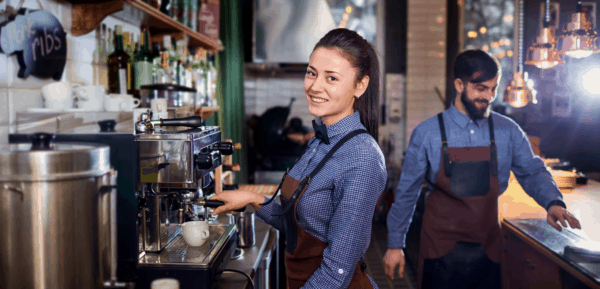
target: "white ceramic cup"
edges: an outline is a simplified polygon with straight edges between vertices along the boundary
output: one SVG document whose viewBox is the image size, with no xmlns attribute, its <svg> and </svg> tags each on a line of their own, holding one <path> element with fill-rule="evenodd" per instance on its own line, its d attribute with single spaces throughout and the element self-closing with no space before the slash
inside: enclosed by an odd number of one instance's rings
<svg viewBox="0 0 600 289">
<path fill-rule="evenodd" d="M 100 111 L 104 109 L 105 105 L 104 103 L 106 94 L 105 87 L 101 85 L 95 86 L 73 86 L 74 95 L 77 97 L 78 101 L 77 103 L 79 108 L 83 110 L 96 111 Z"/>
<path fill-rule="evenodd" d="M 185 222 L 182 226 L 182 233 L 184 240 L 188 246 L 201 246 L 205 242 L 209 235 L 208 221 L 191 221 L 189 222 Z"/>
<path fill-rule="evenodd" d="M 119 98 L 115 98 L 107 97 L 105 100 L 105 106 L 104 106 L 106 111 L 121 111 L 121 106 L 122 100 Z"/>
<path fill-rule="evenodd" d="M 46 108 L 57 110 L 71 109 L 73 106 L 72 90 L 70 85 L 65 82 L 53 82 L 42 87 L 42 94 L 45 102 Z"/>
<path fill-rule="evenodd" d="M 151 289 L 178 289 L 180 288 L 179 281 L 175 279 L 167 278 L 163 278 L 165 279 L 160 279 L 154 280 L 151 284 Z"/>
</svg>

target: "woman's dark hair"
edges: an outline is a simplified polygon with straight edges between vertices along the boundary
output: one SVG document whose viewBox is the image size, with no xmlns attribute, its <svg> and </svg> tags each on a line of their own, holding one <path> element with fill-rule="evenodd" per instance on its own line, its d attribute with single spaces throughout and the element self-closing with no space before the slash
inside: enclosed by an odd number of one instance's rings
<svg viewBox="0 0 600 289">
<path fill-rule="evenodd" d="M 364 76 L 369 76 L 369 83 L 365 93 L 354 102 L 354 109 L 359 111 L 362 124 L 363 124 L 371 136 L 378 140 L 379 108 L 379 63 L 376 52 L 372 45 L 354 31 L 346 29 L 340 28 L 329 31 L 315 46 L 314 51 L 318 48 L 330 48 L 339 50 L 344 57 L 348 60 L 357 71 L 357 82 L 361 80 Z"/>
<path fill-rule="evenodd" d="M 501 74 L 501 66 L 497 59 L 482 50 L 468 50 L 459 54 L 456 58 L 454 66 L 454 79 L 458 78 L 465 82 L 477 83 L 485 82 L 493 78 L 497 75 Z"/>
</svg>

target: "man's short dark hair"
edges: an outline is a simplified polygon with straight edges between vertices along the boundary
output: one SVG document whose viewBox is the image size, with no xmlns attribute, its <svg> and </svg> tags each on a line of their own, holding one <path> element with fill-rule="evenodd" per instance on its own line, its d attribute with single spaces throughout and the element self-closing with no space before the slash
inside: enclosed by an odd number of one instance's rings
<svg viewBox="0 0 600 289">
<path fill-rule="evenodd" d="M 501 73 L 501 68 L 500 64 L 496 58 L 481 50 L 468 50 L 459 54 L 456 58 L 454 66 L 454 79 L 459 78 L 464 82 L 479 83 L 487 81 L 493 78 Z"/>
</svg>

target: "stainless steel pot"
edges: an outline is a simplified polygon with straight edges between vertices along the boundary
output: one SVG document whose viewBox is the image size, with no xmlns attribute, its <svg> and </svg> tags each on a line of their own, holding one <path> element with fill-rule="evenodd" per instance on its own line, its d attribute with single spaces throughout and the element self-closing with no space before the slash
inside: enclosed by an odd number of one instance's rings
<svg viewBox="0 0 600 289">
<path fill-rule="evenodd" d="M 54 135 L 36 133 L 31 144 L 0 145 L 0 288 L 12 289 L 21 288 L 96 288 L 116 285 L 116 172 L 111 167 L 109 161 L 109 147 L 89 144 L 51 144 Z"/>
</svg>

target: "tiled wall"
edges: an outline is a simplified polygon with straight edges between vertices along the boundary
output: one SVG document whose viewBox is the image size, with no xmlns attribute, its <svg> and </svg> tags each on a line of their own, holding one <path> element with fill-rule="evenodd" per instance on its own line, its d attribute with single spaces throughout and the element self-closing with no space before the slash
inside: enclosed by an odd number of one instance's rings
<svg viewBox="0 0 600 289">
<path fill-rule="evenodd" d="M 407 82 L 406 137 L 405 142 L 407 147 L 412 130 L 421 122 L 444 110 L 444 105 L 435 92 L 435 86 L 444 94 L 445 88 L 445 73 L 446 57 L 445 53 L 446 45 L 446 0 L 408 0 L 408 32 L 407 55 Z"/>
<path fill-rule="evenodd" d="M 315 118 L 308 112 L 308 103 L 304 91 L 304 78 L 303 74 L 285 75 L 278 73 L 269 76 L 263 75 L 254 75 L 250 73 L 245 73 L 244 80 L 245 112 L 247 117 L 254 115 L 260 116 L 268 109 L 275 106 L 288 106 L 291 98 L 296 98 L 292 106 L 288 120 L 294 117 L 298 117 L 302 119 L 303 125 L 312 128 L 311 122 Z"/>
<path fill-rule="evenodd" d="M 67 33 L 67 61 L 63 75 L 62 80 L 72 84 L 107 85 L 107 71 L 106 58 L 108 56 L 106 43 L 103 39 L 103 34 L 99 28 L 83 36 L 74 37 L 71 33 L 72 28 L 71 21 L 72 7 L 71 3 L 63 0 L 47 0 L 42 2 L 43 8 L 57 17 Z M 44 102 L 41 93 L 41 88 L 45 85 L 55 81 L 51 79 L 41 79 L 33 76 L 23 79 L 16 77 L 19 67 L 16 55 L 7 55 L 0 52 L 0 143 L 6 143 L 8 133 L 16 130 L 15 121 L 17 112 L 24 111 L 31 107 L 40 108 L 44 107 Z M 110 16 L 103 20 L 102 24 L 113 30 L 115 25 L 122 25 L 124 30 L 133 33 L 136 39 L 140 32 L 139 28 L 143 16 L 141 12 L 126 5 L 124 10 Z M 22 7 L 32 9 L 41 9 L 36 0 L 26 0 Z M 21 0 L 7 0 L 7 5 L 16 8 Z M 0 22 L 7 20 L 6 16 L 0 18 Z"/>
</svg>

